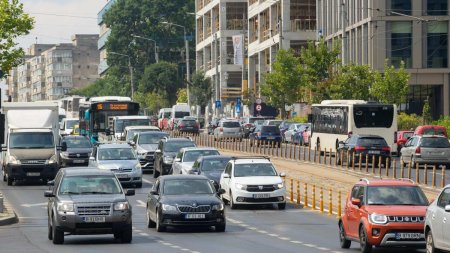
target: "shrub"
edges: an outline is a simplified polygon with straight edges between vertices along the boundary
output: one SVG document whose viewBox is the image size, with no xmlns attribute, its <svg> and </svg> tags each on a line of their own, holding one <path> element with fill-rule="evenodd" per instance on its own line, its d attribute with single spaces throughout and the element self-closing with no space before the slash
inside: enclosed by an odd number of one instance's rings
<svg viewBox="0 0 450 253">
<path fill-rule="evenodd" d="M 422 117 L 415 114 L 413 114 L 399 113 L 398 118 L 398 130 L 409 130 L 413 129 L 414 130 L 417 126 L 422 125 L 423 120 Z"/>
<path fill-rule="evenodd" d="M 448 116 L 444 116 L 446 117 L 442 117 L 438 120 L 432 122 L 433 125 L 439 125 L 443 126 L 447 129 L 447 133 L 450 133 L 450 117 Z"/>
<path fill-rule="evenodd" d="M 306 123 L 308 122 L 308 118 L 305 116 L 295 116 L 293 117 L 287 121 L 291 122 Z"/>
</svg>

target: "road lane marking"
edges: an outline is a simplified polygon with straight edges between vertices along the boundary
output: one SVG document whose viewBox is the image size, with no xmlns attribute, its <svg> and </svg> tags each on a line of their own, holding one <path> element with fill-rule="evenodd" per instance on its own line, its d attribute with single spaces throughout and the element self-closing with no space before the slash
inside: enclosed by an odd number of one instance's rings
<svg viewBox="0 0 450 253">
<path fill-rule="evenodd" d="M 152 184 L 154 183 L 150 181 L 150 180 L 142 178 L 142 181 L 150 184 Z"/>
<path fill-rule="evenodd" d="M 41 202 L 43 203 L 28 204 L 21 204 L 21 206 L 29 208 L 29 207 L 44 206 L 45 206 L 49 203 L 47 202 Z"/>
<path fill-rule="evenodd" d="M 142 207 L 146 208 L 146 203 L 144 201 L 140 200 L 136 200 L 137 203 L 139 203 L 135 206 Z"/>
<path fill-rule="evenodd" d="M 178 245 L 164 241 L 165 240 L 157 240 L 157 242 L 169 247 L 174 248 L 172 249 L 177 249 L 181 251 L 193 253 L 200 253 L 202 252 L 192 250 L 184 247 L 182 247 Z M 145 234 L 147 233 L 141 233 L 141 235 Z"/>
</svg>

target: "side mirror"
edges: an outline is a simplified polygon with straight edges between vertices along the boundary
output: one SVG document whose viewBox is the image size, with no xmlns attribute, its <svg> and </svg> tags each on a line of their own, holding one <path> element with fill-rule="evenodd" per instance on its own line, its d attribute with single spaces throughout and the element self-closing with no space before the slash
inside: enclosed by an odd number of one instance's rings
<svg viewBox="0 0 450 253">
<path fill-rule="evenodd" d="M 89 156 L 89 161 L 95 161 L 95 157 L 91 156 L 90 158 Z"/>
<path fill-rule="evenodd" d="M 230 175 L 226 173 L 224 173 L 223 176 L 223 178 L 230 178 Z"/>
<path fill-rule="evenodd" d="M 128 196 L 134 196 L 135 194 L 135 190 L 133 189 L 128 189 L 125 191 L 125 195 Z"/>
<path fill-rule="evenodd" d="M 2 144 L 1 147 L 2 151 L 7 151 L 7 145 L 6 144 Z"/>
<path fill-rule="evenodd" d="M 444 210 L 447 212 L 450 212 L 450 205 L 446 205 Z"/>
<path fill-rule="evenodd" d="M 351 201 L 352 204 L 358 206 L 358 208 L 361 204 L 361 200 L 357 198 L 352 198 Z"/>
<path fill-rule="evenodd" d="M 286 173 L 283 172 L 278 175 L 281 177 L 286 177 Z"/>
<path fill-rule="evenodd" d="M 47 182 L 47 186 L 54 186 L 54 182 L 55 184 L 54 180 L 49 181 Z"/>
<path fill-rule="evenodd" d="M 67 151 L 67 143 L 66 142 L 62 142 L 61 149 L 61 151 Z"/>
<path fill-rule="evenodd" d="M 55 194 L 54 196 L 53 191 L 49 190 L 48 190 L 44 192 L 44 197 L 50 198 L 51 197 L 55 197 Z"/>
<path fill-rule="evenodd" d="M 160 154 L 162 152 L 160 151 L 162 150 L 159 149 L 155 150 L 156 155 L 157 154 Z"/>
<path fill-rule="evenodd" d="M 152 195 L 159 195 L 157 191 L 151 190 L 150 193 Z"/>
<path fill-rule="evenodd" d="M 217 194 L 220 195 L 224 194 L 226 191 L 223 189 L 221 188 L 217 190 Z"/>
<path fill-rule="evenodd" d="M 174 162 L 181 162 L 181 158 L 176 158 L 175 157 Z"/>
</svg>

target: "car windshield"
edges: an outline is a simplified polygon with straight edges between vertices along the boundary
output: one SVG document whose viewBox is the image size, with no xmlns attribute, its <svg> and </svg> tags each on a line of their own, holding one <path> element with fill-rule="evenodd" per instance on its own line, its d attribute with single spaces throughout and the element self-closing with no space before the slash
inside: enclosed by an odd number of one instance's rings
<svg viewBox="0 0 450 253">
<path fill-rule="evenodd" d="M 180 125 L 191 126 L 196 126 L 196 120 L 181 120 Z"/>
<path fill-rule="evenodd" d="M 203 171 L 223 171 L 230 159 L 229 158 L 227 159 L 207 160 L 203 160 L 202 166 L 201 169 Z"/>
<path fill-rule="evenodd" d="M 168 136 L 168 134 L 141 134 L 139 137 L 139 141 L 138 139 L 139 144 L 158 144 L 159 141 L 166 136 Z"/>
<path fill-rule="evenodd" d="M 385 140 L 381 138 L 360 138 L 358 141 L 358 145 L 363 146 L 388 146 Z"/>
<path fill-rule="evenodd" d="M 238 128 L 240 127 L 240 123 L 238 122 L 229 121 L 225 121 L 224 123 L 223 121 L 223 127 L 228 128 Z"/>
<path fill-rule="evenodd" d="M 403 138 L 406 139 L 407 139 L 413 136 L 415 134 L 412 132 L 405 132 L 407 133 L 403 133 Z"/>
<path fill-rule="evenodd" d="M 201 194 L 214 194 L 214 191 L 209 181 L 204 179 L 193 179 L 173 179 L 164 181 L 163 192 L 164 195 L 180 195 Z"/>
<path fill-rule="evenodd" d="M 369 205 L 411 205 L 426 206 L 428 205 L 428 201 L 426 197 L 420 188 L 416 186 L 369 186 L 367 190 L 367 200 Z"/>
<path fill-rule="evenodd" d="M 67 138 L 63 141 L 65 141 L 67 145 L 67 148 L 90 148 L 92 147 L 90 142 L 89 139 L 85 138 Z"/>
<path fill-rule="evenodd" d="M 288 128 L 292 125 L 297 124 L 294 122 L 286 122 L 283 124 L 283 128 Z"/>
<path fill-rule="evenodd" d="M 59 187 L 59 195 L 68 195 L 91 194 L 118 194 L 122 193 L 120 185 L 116 178 L 114 176 L 96 175 L 84 175 L 80 176 L 67 176 L 63 178 Z"/>
<path fill-rule="evenodd" d="M 10 134 L 10 143 L 9 148 L 14 149 L 40 148 L 53 148 L 54 146 L 53 134 L 50 132 L 17 132 Z"/>
<path fill-rule="evenodd" d="M 135 154 L 131 148 L 100 148 L 98 151 L 98 159 L 101 160 L 135 160 L 136 158 Z"/>
<path fill-rule="evenodd" d="M 283 122 L 281 121 L 272 120 L 268 121 L 267 125 L 272 126 L 277 126 L 277 127 Z"/>
<path fill-rule="evenodd" d="M 145 132 L 156 131 L 160 132 L 159 131 L 158 129 L 132 129 L 134 130 L 129 130 L 127 134 L 127 140 L 125 141 L 129 141 L 132 140 L 134 136 L 138 133 Z"/>
<path fill-rule="evenodd" d="M 175 114 L 175 118 L 182 118 L 186 116 L 190 116 L 190 112 L 176 111 Z"/>
<path fill-rule="evenodd" d="M 261 131 L 261 132 L 268 133 L 280 133 L 280 131 L 278 127 L 276 126 L 262 126 Z"/>
<path fill-rule="evenodd" d="M 277 174 L 272 164 L 266 163 L 252 163 L 250 164 L 236 164 L 234 170 L 234 176 L 237 177 L 241 177 L 260 176 L 276 176 Z"/>
<path fill-rule="evenodd" d="M 450 148 L 450 143 L 448 139 L 446 138 L 441 138 L 432 137 L 428 138 L 422 138 L 421 141 L 420 146 L 426 148 Z"/>
<path fill-rule="evenodd" d="M 66 118 L 66 129 L 72 129 L 75 125 L 79 124 L 79 120 L 78 119 L 74 120 L 67 120 Z"/>
<path fill-rule="evenodd" d="M 440 135 L 445 136 L 445 133 L 443 128 L 431 127 L 427 128 L 424 128 L 423 133 L 423 135 Z"/>
<path fill-rule="evenodd" d="M 199 157 L 203 156 L 220 155 L 218 151 L 216 150 L 193 150 L 191 151 L 186 151 L 183 158 L 183 162 L 192 162 L 196 161 Z"/>
<path fill-rule="evenodd" d="M 191 141 L 169 141 L 171 142 L 167 142 L 164 148 L 164 151 L 167 152 L 178 152 L 181 148 L 190 147 L 195 147 L 195 144 Z"/>
</svg>

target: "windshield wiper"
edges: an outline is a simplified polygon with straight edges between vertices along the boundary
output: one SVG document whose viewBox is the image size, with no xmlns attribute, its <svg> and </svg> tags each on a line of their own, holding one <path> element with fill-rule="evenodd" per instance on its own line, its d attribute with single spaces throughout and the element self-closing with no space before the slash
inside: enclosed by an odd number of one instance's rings
<svg viewBox="0 0 450 253">
<path fill-rule="evenodd" d="M 112 193 L 104 192 L 93 191 L 89 192 L 82 192 L 79 194 L 110 194 Z"/>
</svg>

